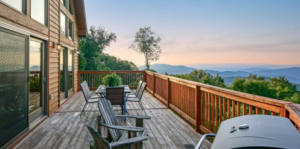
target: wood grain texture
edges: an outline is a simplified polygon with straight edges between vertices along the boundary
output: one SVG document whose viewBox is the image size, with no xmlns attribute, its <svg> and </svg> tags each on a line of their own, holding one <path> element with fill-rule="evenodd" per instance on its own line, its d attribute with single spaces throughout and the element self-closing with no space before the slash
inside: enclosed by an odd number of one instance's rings
<svg viewBox="0 0 300 149">
<path fill-rule="evenodd" d="M 80 112 L 84 105 L 84 99 L 82 93 L 78 92 L 58 110 L 57 110 L 38 127 L 31 132 L 14 147 L 16 149 L 20 148 L 24 149 L 35 148 L 41 148 L 48 149 L 53 148 L 66 149 L 70 148 L 83 149 L 89 149 L 89 142 L 93 140 L 93 139 L 85 126 L 90 126 L 96 129 L 96 121 L 97 117 L 100 113 L 96 104 L 92 104 L 87 107 L 85 113 L 79 118 Z M 202 135 L 198 133 L 190 125 L 173 112 L 147 92 L 145 92 L 142 100 L 148 116 L 151 116 L 151 120 L 144 120 L 144 127 L 148 132 L 148 140 L 143 141 L 143 147 L 147 149 L 159 149 L 172 148 L 176 149 L 187 148 L 195 148 Z M 133 115 L 144 115 L 143 111 L 139 110 L 139 106 L 135 103 L 127 103 L 127 110 Z M 201 148 L 204 149 L 208 148 L 212 145 L 209 141 L 205 141 Z M 114 107 L 114 111 L 117 115 L 121 113 L 120 107 Z M 210 132 L 209 130 L 202 132 Z"/>
</svg>

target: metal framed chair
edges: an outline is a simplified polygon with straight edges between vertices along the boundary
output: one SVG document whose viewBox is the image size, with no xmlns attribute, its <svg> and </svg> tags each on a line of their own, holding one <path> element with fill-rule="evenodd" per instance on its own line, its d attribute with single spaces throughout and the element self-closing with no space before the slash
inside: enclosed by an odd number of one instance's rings
<svg viewBox="0 0 300 149">
<path fill-rule="evenodd" d="M 106 90 L 106 96 L 105 98 L 110 101 L 112 105 L 117 105 L 121 106 L 122 110 L 122 114 L 125 114 L 126 112 L 126 105 L 124 97 L 124 87 L 107 87 Z"/>
<path fill-rule="evenodd" d="M 100 97 L 99 95 L 95 94 L 94 93 L 90 91 L 89 87 L 86 81 L 83 81 L 82 83 L 86 89 L 91 95 L 90 99 L 91 98 L 92 99 L 96 99 Z"/>
<path fill-rule="evenodd" d="M 82 91 L 86 102 L 84 106 L 80 115 L 81 116 L 84 111 L 86 107 L 89 103 L 95 103 L 100 99 L 99 95 L 96 99 L 96 96 L 91 96 L 91 93 L 87 84 L 85 80 L 84 82 L 80 84 L 81 88 Z"/>
<path fill-rule="evenodd" d="M 142 104 L 141 100 L 143 96 L 144 91 L 146 87 L 147 83 L 143 82 L 145 83 L 142 83 L 142 84 L 139 91 L 138 96 L 135 98 L 131 97 L 133 98 L 126 98 L 126 101 L 131 102 L 138 102 L 142 110 L 144 111 L 144 112 L 146 116 L 146 113 Z"/>
<path fill-rule="evenodd" d="M 140 90 L 141 86 L 143 82 L 143 81 L 140 80 L 137 87 L 135 91 L 133 91 L 125 96 L 127 97 L 125 98 L 137 98 L 138 96 L 138 94 Z"/>
</svg>

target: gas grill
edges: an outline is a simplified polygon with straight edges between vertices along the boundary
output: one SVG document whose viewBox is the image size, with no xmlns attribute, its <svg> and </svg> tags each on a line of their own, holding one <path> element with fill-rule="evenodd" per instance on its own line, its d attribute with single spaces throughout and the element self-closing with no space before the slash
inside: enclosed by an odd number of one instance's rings
<svg viewBox="0 0 300 149">
<path fill-rule="evenodd" d="M 201 144 L 202 144 L 206 137 L 215 137 L 215 138 L 212 144 L 211 149 L 249 149 L 255 148 L 276 149 L 280 149 L 284 148 L 291 149 L 300 149 L 300 134 L 290 121 L 289 119 L 281 117 L 264 115 L 247 115 L 226 120 L 222 122 L 218 131 L 216 135 L 214 134 L 209 134 L 203 135 L 201 139 L 196 148 L 196 149 L 200 149 Z"/>
</svg>

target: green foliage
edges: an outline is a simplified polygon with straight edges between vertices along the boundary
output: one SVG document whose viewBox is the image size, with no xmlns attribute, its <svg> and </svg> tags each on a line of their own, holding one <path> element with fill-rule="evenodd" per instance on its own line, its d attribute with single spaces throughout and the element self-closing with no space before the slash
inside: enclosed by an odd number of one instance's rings
<svg viewBox="0 0 300 149">
<path fill-rule="evenodd" d="M 109 56 L 111 55 L 105 54 L 104 53 L 99 56 L 100 66 L 99 64 L 100 70 L 138 70 L 138 67 L 132 62 L 125 60 L 121 60 L 121 59 L 114 56 Z"/>
<path fill-rule="evenodd" d="M 84 70 L 99 70 L 100 61 L 96 59 L 103 53 L 104 48 L 108 47 L 111 43 L 111 42 L 116 41 L 116 35 L 113 33 L 108 33 L 104 28 L 100 27 L 97 28 L 97 29 L 93 26 L 91 27 L 90 28 L 87 37 L 83 38 L 80 39 L 79 44 L 79 48 L 84 57 L 86 61 L 86 66 L 85 64 Z M 79 62 L 81 62 L 83 61 L 82 57 L 79 57 Z"/>
<path fill-rule="evenodd" d="M 78 63 L 79 70 L 136 70 L 138 69 L 136 65 L 132 62 L 126 60 L 122 60 L 114 56 L 111 56 L 107 54 L 103 53 L 104 48 L 110 46 L 111 42 L 116 41 L 116 35 L 113 33 L 107 33 L 102 27 L 98 27 L 98 29 L 92 26 L 89 31 L 88 36 L 85 38 L 81 38 L 79 41 L 79 45 L 80 53 L 78 57 L 79 57 L 79 65 Z"/>
<path fill-rule="evenodd" d="M 78 67 L 79 71 L 83 71 L 85 68 L 86 64 L 86 60 L 84 56 L 84 52 L 83 54 L 82 50 L 80 50 L 80 54 L 78 56 Z M 79 45 L 83 43 L 79 42 Z"/>
<path fill-rule="evenodd" d="M 170 75 L 172 76 L 180 78 L 185 79 L 202 83 L 216 86 L 226 88 L 226 86 L 224 82 L 224 79 L 218 75 L 214 76 L 213 76 L 209 73 L 206 72 L 202 70 L 194 70 L 189 74 L 182 74 Z"/>
<path fill-rule="evenodd" d="M 34 76 L 30 76 L 30 89 L 31 93 L 33 91 L 39 91 L 40 89 L 40 77 L 36 75 Z"/>
<path fill-rule="evenodd" d="M 145 56 L 145 64 L 148 71 L 150 68 L 150 61 L 154 61 L 158 60 L 162 50 L 161 49 L 159 45 L 158 45 L 161 40 L 159 37 L 155 39 L 153 35 L 155 33 L 151 31 L 151 27 L 143 27 L 145 28 L 140 28 L 138 32 L 136 33 L 135 38 L 133 42 L 129 48 L 134 50 Z"/>
<path fill-rule="evenodd" d="M 300 104 L 300 93 L 295 93 L 292 97 L 288 98 L 289 97 L 286 97 L 282 100 L 295 103 Z"/>
<path fill-rule="evenodd" d="M 122 78 L 119 76 L 114 72 L 109 75 L 106 75 L 102 80 L 105 85 L 108 86 L 118 86 L 122 85 Z"/>
<path fill-rule="evenodd" d="M 269 78 L 267 81 L 263 76 L 257 77 L 257 75 L 249 75 L 246 79 L 245 77 L 241 78 L 236 78 L 232 85 L 230 85 L 230 89 L 243 92 L 262 96 L 267 97 L 283 100 L 298 103 L 300 103 L 300 97 L 296 90 L 296 85 L 290 82 L 284 77 L 279 77 Z"/>
</svg>

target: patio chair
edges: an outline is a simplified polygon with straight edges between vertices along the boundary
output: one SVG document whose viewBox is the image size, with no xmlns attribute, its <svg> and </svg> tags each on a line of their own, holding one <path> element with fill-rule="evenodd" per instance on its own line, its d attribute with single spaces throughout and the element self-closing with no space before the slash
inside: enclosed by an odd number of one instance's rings
<svg viewBox="0 0 300 149">
<path fill-rule="evenodd" d="M 146 130 L 143 127 L 143 120 L 145 119 L 149 119 L 152 117 L 146 116 L 122 115 L 115 115 L 110 101 L 103 98 L 101 98 L 98 102 L 98 107 L 101 114 L 98 118 L 98 131 L 101 135 L 102 134 L 101 130 L 104 130 L 100 127 L 108 128 L 108 136 L 107 140 L 110 142 L 120 143 L 121 142 L 125 144 L 129 144 L 130 143 L 134 140 L 145 140 L 145 138 L 148 134 Z M 121 120 L 124 120 L 124 118 L 131 118 L 135 119 L 135 126 L 121 126 L 121 124 L 128 124 L 126 123 L 121 123 Z M 135 144 L 136 148 L 142 148 L 142 143 L 140 142 Z"/>
<path fill-rule="evenodd" d="M 133 91 L 125 96 L 127 97 L 125 98 L 137 98 L 138 96 L 138 94 L 140 90 L 141 86 L 143 82 L 143 81 L 140 80 L 137 87 L 135 91 Z"/>
<path fill-rule="evenodd" d="M 142 110 L 143 110 L 146 116 L 146 113 L 141 101 L 141 100 L 143 96 L 144 91 L 146 87 L 147 83 L 143 82 L 145 83 L 142 83 L 142 84 L 139 91 L 138 96 L 135 98 L 126 98 L 126 101 L 131 102 L 138 102 Z"/>
<path fill-rule="evenodd" d="M 87 126 L 88 129 L 90 133 L 94 140 L 90 142 L 90 149 L 99 149 L 97 148 L 106 149 L 111 149 L 121 147 L 121 146 L 125 148 L 133 148 L 133 147 L 136 143 L 140 143 L 145 140 L 147 140 L 147 138 L 148 137 L 144 136 L 137 138 L 132 138 L 128 139 L 125 141 L 121 141 L 109 143 L 107 140 L 100 136 L 101 135 L 92 128 L 93 127 Z"/>
<path fill-rule="evenodd" d="M 124 87 L 107 87 L 106 90 L 106 99 L 110 101 L 112 105 L 117 105 L 121 106 L 122 110 L 122 114 L 126 113 L 126 109 L 124 97 Z"/>
<path fill-rule="evenodd" d="M 81 88 L 82 91 L 86 102 L 84 106 L 80 115 L 81 116 L 84 111 L 86 107 L 89 103 L 95 103 L 100 99 L 99 95 L 96 99 L 96 96 L 91 96 L 91 93 L 87 84 L 85 80 L 84 82 L 80 84 Z"/>
<path fill-rule="evenodd" d="M 82 83 L 88 92 L 90 93 L 91 97 L 89 98 L 94 99 L 96 99 L 100 97 L 99 95 L 95 95 L 92 91 L 92 94 L 91 92 L 88 85 L 86 81 L 83 81 Z"/>
</svg>

